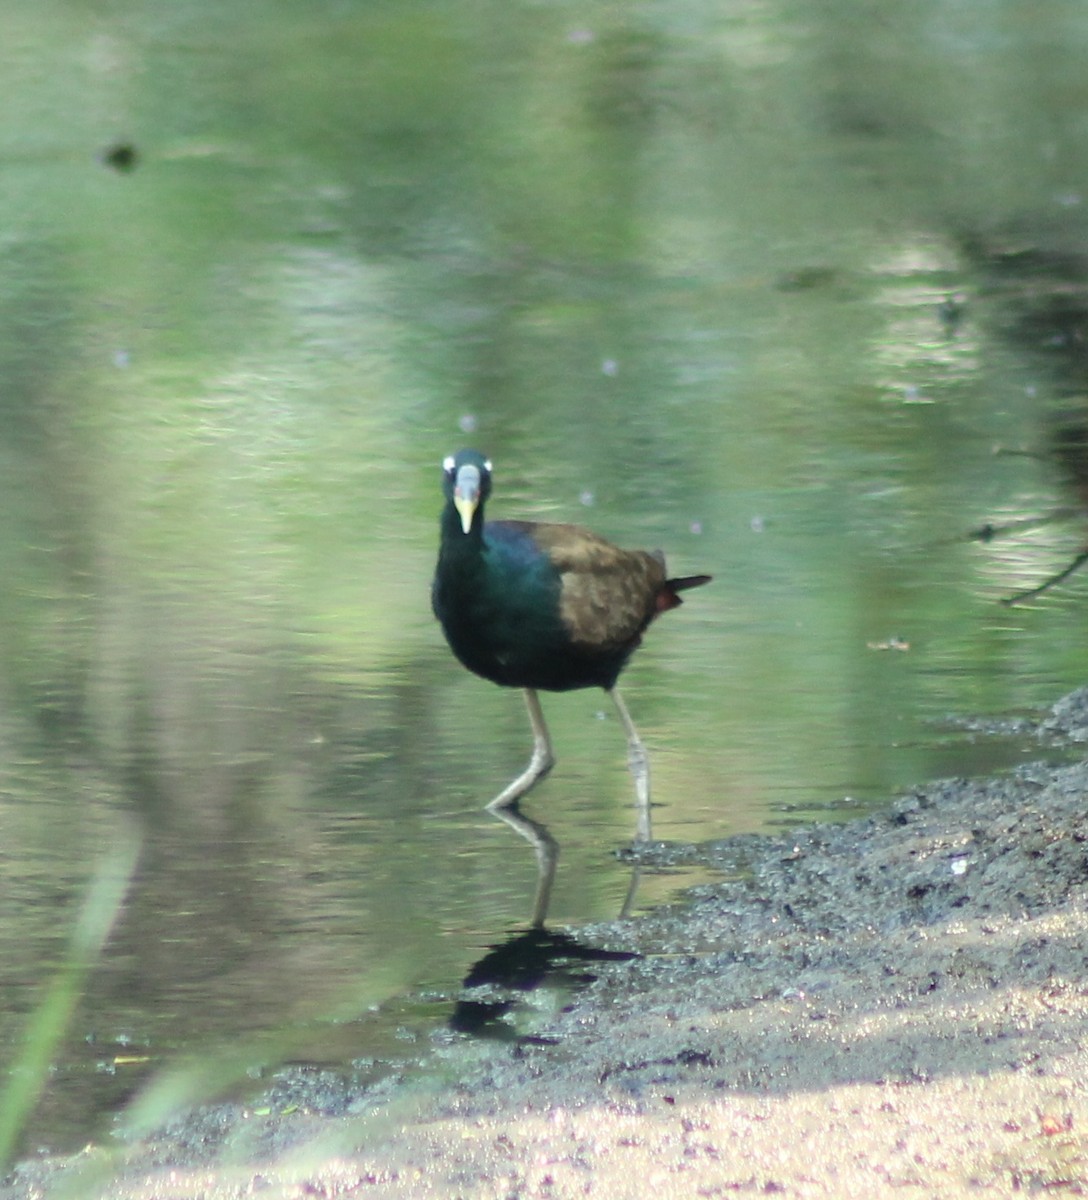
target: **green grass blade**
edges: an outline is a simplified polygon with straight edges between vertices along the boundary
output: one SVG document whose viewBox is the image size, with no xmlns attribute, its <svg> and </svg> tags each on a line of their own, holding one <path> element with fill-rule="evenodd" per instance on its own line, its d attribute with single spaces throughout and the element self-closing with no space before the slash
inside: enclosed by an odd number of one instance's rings
<svg viewBox="0 0 1088 1200">
<path fill-rule="evenodd" d="M 0 1093 L 0 1174 L 9 1167 L 23 1129 L 45 1085 L 56 1049 L 67 1029 L 83 988 L 85 977 L 98 958 L 123 905 L 125 896 L 134 873 L 139 851 L 139 839 L 132 834 L 113 847 L 95 871 L 73 928 L 66 957 L 47 986 L 27 1026 L 21 1050 Z"/>
</svg>

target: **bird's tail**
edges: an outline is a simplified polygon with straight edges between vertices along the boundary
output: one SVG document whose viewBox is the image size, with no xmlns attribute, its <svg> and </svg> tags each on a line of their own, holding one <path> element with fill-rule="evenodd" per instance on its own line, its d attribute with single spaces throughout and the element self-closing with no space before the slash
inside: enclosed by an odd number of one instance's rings
<svg viewBox="0 0 1088 1200">
<path fill-rule="evenodd" d="M 675 578 L 667 580 L 666 586 L 676 592 L 704 585 L 710 582 L 713 578 L 711 575 L 701 574 L 691 576 Z"/>
<path fill-rule="evenodd" d="M 712 575 L 694 575 L 692 576 L 675 578 L 667 580 L 657 596 L 656 613 L 662 613 L 679 605 L 683 602 L 677 592 L 702 585 L 711 581 Z"/>
</svg>

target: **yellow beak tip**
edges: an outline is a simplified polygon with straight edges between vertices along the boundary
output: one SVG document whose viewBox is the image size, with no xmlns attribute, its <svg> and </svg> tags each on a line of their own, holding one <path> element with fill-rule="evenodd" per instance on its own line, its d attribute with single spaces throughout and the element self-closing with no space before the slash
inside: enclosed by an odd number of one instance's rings
<svg viewBox="0 0 1088 1200">
<path fill-rule="evenodd" d="M 478 506 L 478 502 L 474 499 L 468 499 L 459 497 L 455 497 L 454 504 L 460 516 L 463 531 L 466 535 L 470 532 L 474 515 Z"/>
</svg>

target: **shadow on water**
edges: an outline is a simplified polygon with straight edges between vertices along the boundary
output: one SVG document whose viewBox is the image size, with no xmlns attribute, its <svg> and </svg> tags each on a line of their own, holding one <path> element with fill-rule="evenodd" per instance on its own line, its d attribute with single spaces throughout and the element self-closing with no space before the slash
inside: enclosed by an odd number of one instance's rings
<svg viewBox="0 0 1088 1200">
<path fill-rule="evenodd" d="M 456 1003 L 448 1024 L 455 1032 L 508 1040 L 537 1042 L 532 1034 L 519 1034 L 505 1020 L 526 995 L 545 987 L 563 990 L 591 984 L 597 976 L 583 968 L 589 963 L 622 962 L 638 957 L 636 953 L 601 949 L 586 944 L 566 933 L 535 927 L 515 933 L 489 948 L 489 952 L 475 963 L 463 981 L 463 988 L 478 995 L 462 995 Z"/>
<path fill-rule="evenodd" d="M 520 813 L 516 805 L 490 811 L 532 845 L 538 865 L 529 928 L 514 932 L 503 941 L 490 946 L 487 953 L 473 964 L 462 983 L 463 991 L 448 1022 L 454 1032 L 520 1042 L 539 1041 L 531 1034 L 519 1034 L 508 1020 L 528 995 L 543 988 L 563 991 L 593 983 L 596 976 L 583 968 L 589 963 L 622 962 L 638 957 L 636 953 L 606 950 L 586 944 L 571 934 L 546 929 L 545 924 L 559 859 L 559 844 L 545 825 Z M 633 904 L 641 869 L 636 864 L 621 915 L 627 915 Z"/>
</svg>

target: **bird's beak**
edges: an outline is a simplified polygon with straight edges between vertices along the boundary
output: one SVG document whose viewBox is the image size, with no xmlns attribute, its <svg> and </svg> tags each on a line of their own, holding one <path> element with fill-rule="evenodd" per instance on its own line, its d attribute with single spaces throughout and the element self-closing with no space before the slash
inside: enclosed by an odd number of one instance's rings
<svg viewBox="0 0 1088 1200">
<path fill-rule="evenodd" d="M 463 530 L 466 535 L 470 532 L 474 515 L 479 504 L 480 496 L 480 472 L 475 466 L 466 465 L 461 467 L 457 474 L 454 495 L 454 505 L 460 516 Z"/>
</svg>

